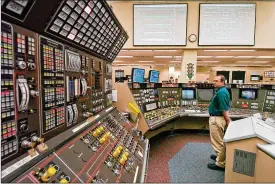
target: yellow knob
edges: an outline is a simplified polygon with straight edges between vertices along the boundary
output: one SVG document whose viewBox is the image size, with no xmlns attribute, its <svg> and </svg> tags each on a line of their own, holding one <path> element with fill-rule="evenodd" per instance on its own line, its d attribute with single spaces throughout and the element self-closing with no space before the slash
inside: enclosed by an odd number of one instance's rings
<svg viewBox="0 0 275 184">
<path fill-rule="evenodd" d="M 104 129 L 101 125 L 99 128 L 100 132 L 104 130 Z"/>
<path fill-rule="evenodd" d="M 68 183 L 68 181 L 64 178 L 60 180 L 60 183 Z"/>
<path fill-rule="evenodd" d="M 93 133 L 93 136 L 96 137 L 101 133 L 101 130 L 100 129 L 96 129 Z"/>
<path fill-rule="evenodd" d="M 120 152 L 119 151 L 115 151 L 114 153 L 113 151 L 113 157 L 117 158 L 119 156 Z"/>
<path fill-rule="evenodd" d="M 47 171 L 47 175 L 50 177 L 55 175 L 56 173 L 56 169 L 53 167 L 49 167 Z"/>
<path fill-rule="evenodd" d="M 128 157 L 129 155 L 129 153 L 127 152 L 125 152 L 122 154 Z"/>
<path fill-rule="evenodd" d="M 117 149 L 116 147 L 115 152 L 121 153 L 121 151 L 118 147 Z"/>
<path fill-rule="evenodd" d="M 99 141 L 101 144 L 105 142 L 106 140 L 105 136 L 104 138 L 103 136 Z"/>
<path fill-rule="evenodd" d="M 122 158 L 125 160 L 129 159 L 128 158 L 127 156 L 123 155 L 122 154 Z"/>
<path fill-rule="evenodd" d="M 121 162 L 119 163 L 123 165 L 125 163 L 126 159 L 122 158 L 121 158 L 119 162 Z"/>
<path fill-rule="evenodd" d="M 124 149 L 123 148 L 120 144 L 120 146 L 118 146 L 118 148 L 120 151 Z"/>
<path fill-rule="evenodd" d="M 111 134 L 112 133 L 108 132 L 105 134 L 109 137 Z"/>
<path fill-rule="evenodd" d="M 47 171 L 41 176 L 41 180 L 44 182 L 48 182 L 51 178 L 51 177 L 55 175 L 56 171 L 57 170 L 53 167 L 49 167 Z"/>
</svg>

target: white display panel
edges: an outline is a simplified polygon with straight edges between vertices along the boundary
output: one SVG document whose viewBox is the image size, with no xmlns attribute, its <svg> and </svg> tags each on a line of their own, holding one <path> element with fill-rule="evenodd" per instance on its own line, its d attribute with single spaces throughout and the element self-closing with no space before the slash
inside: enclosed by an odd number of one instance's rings
<svg viewBox="0 0 275 184">
<path fill-rule="evenodd" d="M 187 4 L 163 4 L 161 5 L 134 5 L 134 45 L 186 45 L 186 35 L 187 13 Z"/>
<path fill-rule="evenodd" d="M 255 45 L 255 38 L 256 8 L 256 4 L 200 4 L 200 13 L 199 36 L 199 45 Z"/>
</svg>

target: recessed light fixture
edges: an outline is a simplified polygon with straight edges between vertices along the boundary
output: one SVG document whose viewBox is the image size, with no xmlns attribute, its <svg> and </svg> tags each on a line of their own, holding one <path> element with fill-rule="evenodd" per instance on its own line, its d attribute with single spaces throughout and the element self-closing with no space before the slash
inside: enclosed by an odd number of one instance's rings
<svg viewBox="0 0 275 184">
<path fill-rule="evenodd" d="M 257 56 L 237 56 L 234 58 L 255 58 Z"/>
<path fill-rule="evenodd" d="M 233 58 L 235 56 L 215 56 L 215 58 Z"/>
<path fill-rule="evenodd" d="M 138 61 L 137 62 L 143 63 L 152 62 L 156 62 L 154 61 Z"/>
<path fill-rule="evenodd" d="M 197 56 L 197 58 L 213 58 L 213 56 Z"/>
<path fill-rule="evenodd" d="M 252 61 L 237 61 L 234 63 L 252 63 Z"/>
<path fill-rule="evenodd" d="M 153 50 L 129 50 L 129 51 L 142 52 L 151 52 Z"/>
<path fill-rule="evenodd" d="M 206 52 L 224 52 L 229 50 L 203 50 Z"/>
<path fill-rule="evenodd" d="M 160 52 L 176 52 L 178 50 L 155 50 L 153 51 Z"/>
<path fill-rule="evenodd" d="M 230 50 L 228 51 L 237 52 L 244 52 L 257 51 L 255 50 Z"/>
<path fill-rule="evenodd" d="M 253 63 L 269 63 L 271 61 L 253 61 Z"/>
<path fill-rule="evenodd" d="M 117 56 L 117 58 L 133 58 L 133 56 Z"/>
<path fill-rule="evenodd" d="M 256 58 L 275 58 L 275 56 L 259 56 Z"/>
<path fill-rule="evenodd" d="M 174 56 L 154 56 L 154 58 L 172 58 Z"/>
<path fill-rule="evenodd" d="M 172 63 L 181 63 L 181 61 L 169 61 Z"/>
<path fill-rule="evenodd" d="M 221 61 L 219 61 L 202 61 L 202 63 L 217 63 Z"/>
</svg>

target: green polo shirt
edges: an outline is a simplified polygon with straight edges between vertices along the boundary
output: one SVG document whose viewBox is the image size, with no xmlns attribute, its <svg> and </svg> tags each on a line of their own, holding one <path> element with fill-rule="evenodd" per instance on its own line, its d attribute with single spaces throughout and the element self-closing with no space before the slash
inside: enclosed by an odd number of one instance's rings
<svg viewBox="0 0 275 184">
<path fill-rule="evenodd" d="M 216 93 L 212 99 L 211 104 L 210 102 L 209 108 L 208 110 L 210 115 L 217 116 L 221 116 L 223 115 L 223 111 L 228 111 L 230 108 L 230 95 L 227 89 L 223 86 L 219 88 Z"/>
</svg>

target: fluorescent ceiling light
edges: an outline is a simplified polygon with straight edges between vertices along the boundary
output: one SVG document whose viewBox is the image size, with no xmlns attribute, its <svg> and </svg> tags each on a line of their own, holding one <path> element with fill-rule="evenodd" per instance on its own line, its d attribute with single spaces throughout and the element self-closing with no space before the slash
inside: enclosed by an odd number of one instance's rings
<svg viewBox="0 0 275 184">
<path fill-rule="evenodd" d="M 176 52 L 178 50 L 155 50 L 153 51 L 160 52 Z"/>
<path fill-rule="evenodd" d="M 202 61 L 202 63 L 217 63 L 221 61 L 219 61 Z"/>
<path fill-rule="evenodd" d="M 197 58 L 212 58 L 214 56 L 197 56 Z"/>
<path fill-rule="evenodd" d="M 174 56 L 154 56 L 154 58 L 172 58 Z"/>
<path fill-rule="evenodd" d="M 275 58 L 275 56 L 259 56 L 256 58 Z"/>
<path fill-rule="evenodd" d="M 128 50 L 123 50 L 125 49 L 119 51 L 124 51 L 122 52 L 126 51 L 130 51 Z"/>
<path fill-rule="evenodd" d="M 257 56 L 237 56 L 234 58 L 255 58 Z"/>
<path fill-rule="evenodd" d="M 125 61 L 123 61 L 115 61 L 112 63 L 121 63 Z"/>
<path fill-rule="evenodd" d="M 269 63 L 271 61 L 253 61 L 253 63 Z"/>
<path fill-rule="evenodd" d="M 156 62 L 154 61 L 138 61 L 137 62 L 143 63 L 152 62 Z"/>
<path fill-rule="evenodd" d="M 133 58 L 133 56 L 117 56 L 117 58 Z"/>
<path fill-rule="evenodd" d="M 233 58 L 235 56 L 215 56 L 215 58 Z"/>
<path fill-rule="evenodd" d="M 151 52 L 153 50 L 129 50 L 131 51 L 144 52 Z"/>
<path fill-rule="evenodd" d="M 258 65 L 260 64 L 256 65 L 254 64 L 249 66 L 256 66 L 260 67 L 269 66 L 273 66 L 271 65 Z"/>
<path fill-rule="evenodd" d="M 169 61 L 172 63 L 181 63 L 181 61 Z"/>
<path fill-rule="evenodd" d="M 236 63 L 252 63 L 252 61 L 236 61 Z"/>
<path fill-rule="evenodd" d="M 205 50 L 203 51 L 210 52 L 224 52 L 229 50 Z"/>
<path fill-rule="evenodd" d="M 154 65 L 163 66 L 168 64 L 156 64 Z"/>
<path fill-rule="evenodd" d="M 244 52 L 257 51 L 255 50 L 230 50 L 228 51 L 237 52 Z"/>
</svg>

